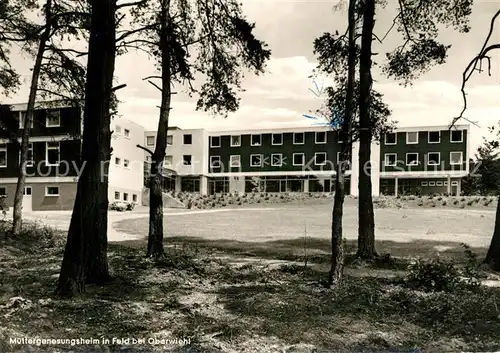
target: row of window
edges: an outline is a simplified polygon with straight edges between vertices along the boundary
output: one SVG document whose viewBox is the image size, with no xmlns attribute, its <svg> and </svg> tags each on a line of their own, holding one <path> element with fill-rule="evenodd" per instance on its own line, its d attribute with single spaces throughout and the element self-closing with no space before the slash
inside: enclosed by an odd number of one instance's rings
<svg viewBox="0 0 500 353">
<path fill-rule="evenodd" d="M 192 143 L 192 134 L 184 134 L 183 137 L 183 144 L 186 145 L 191 145 Z M 155 146 L 156 140 L 156 136 L 147 136 L 146 139 L 146 145 L 149 146 Z M 170 146 L 173 144 L 173 135 L 167 135 L 167 145 Z"/>
<path fill-rule="evenodd" d="M 440 152 L 430 152 L 426 154 L 427 158 L 426 165 L 440 165 L 441 161 L 440 156 Z M 450 165 L 462 165 L 463 161 L 463 152 L 450 152 Z M 384 156 L 384 166 L 397 166 L 397 153 L 386 153 Z M 419 164 L 419 153 L 415 152 L 406 153 L 406 165 L 411 166 Z"/>
<path fill-rule="evenodd" d="M 116 124 L 114 132 L 117 136 L 121 136 L 122 134 L 122 130 L 121 126 L 117 125 Z M 130 130 L 128 129 L 123 129 L 123 133 L 124 137 L 129 138 L 130 138 Z"/>
<path fill-rule="evenodd" d="M 123 164 L 122 163 L 122 159 L 118 157 L 115 157 L 115 165 L 119 166 L 123 165 L 124 169 L 125 168 L 129 168 L 130 162 L 128 159 L 123 159 Z"/>
<path fill-rule="evenodd" d="M 422 181 L 421 184 L 421 186 L 448 186 L 448 181 Z M 451 186 L 458 186 L 458 181 L 452 181 L 451 184 Z"/>
<path fill-rule="evenodd" d="M 46 127 L 50 128 L 55 127 L 60 127 L 61 123 L 61 121 L 60 110 L 49 110 L 47 112 L 45 128 Z M 20 129 L 24 128 L 24 120 L 25 122 L 27 112 L 25 111 L 20 111 L 19 114 L 19 127 Z M 31 121 L 30 128 L 33 128 L 33 118 Z"/>
<path fill-rule="evenodd" d="M 271 154 L 270 161 L 271 162 L 267 161 L 263 154 L 254 154 L 250 155 L 250 167 L 261 167 L 269 163 L 272 166 L 280 167 L 286 164 L 285 159 L 281 153 L 274 153 L 276 154 Z M 327 164 L 327 152 L 316 152 L 314 158 L 314 164 L 318 166 L 323 166 Z M 292 166 L 303 166 L 305 163 L 305 157 L 304 153 L 294 153 L 292 157 Z M 221 167 L 222 163 L 220 156 L 210 156 L 210 167 L 214 169 Z M 230 167 L 241 167 L 241 155 L 230 155 Z M 337 154 L 337 164 L 340 160 L 340 151 Z"/>
<path fill-rule="evenodd" d="M 46 142 L 46 149 L 45 164 L 48 166 L 58 166 L 60 162 L 60 142 Z M 7 167 L 7 144 L 0 144 L 0 168 Z M 26 164 L 26 166 L 34 166 L 33 149 L 33 143 L 29 143 L 28 148 L 28 154 Z M 20 160 L 20 154 L 19 157 Z"/>
<path fill-rule="evenodd" d="M 116 201 L 120 201 L 129 202 L 129 193 L 123 192 L 123 194 L 120 192 L 116 191 L 114 194 L 114 197 Z M 137 201 L 137 194 L 132 194 L 132 202 L 136 203 Z M 122 197 L 123 195 L 123 199 Z"/>
<path fill-rule="evenodd" d="M 45 189 L 45 196 L 59 196 L 59 187 L 55 186 L 46 186 Z M 24 188 L 23 195 L 27 196 L 25 195 L 31 196 L 32 194 L 32 190 L 31 186 L 27 186 Z M 6 196 L 6 188 L 1 186 L 0 191 L 0 196 Z"/>
<path fill-rule="evenodd" d="M 293 145 L 303 145 L 305 142 L 305 132 L 297 132 L 293 134 Z M 327 134 L 325 131 L 315 132 L 315 144 L 327 144 Z M 283 145 L 283 133 L 272 133 L 271 142 L 272 145 Z M 251 146 L 262 146 L 262 134 L 251 134 Z M 230 135 L 230 147 L 241 147 L 241 135 Z M 221 136 L 210 136 L 210 147 L 214 148 L 221 147 Z"/>
<path fill-rule="evenodd" d="M 441 131 L 428 131 L 428 137 L 427 142 L 430 144 L 436 144 L 441 142 Z M 450 143 L 459 143 L 463 142 L 463 130 L 451 130 L 450 137 Z M 419 144 L 419 132 L 406 132 L 406 144 Z M 385 134 L 385 145 L 397 145 L 397 133 L 395 132 L 393 133 L 389 133 Z"/>
</svg>

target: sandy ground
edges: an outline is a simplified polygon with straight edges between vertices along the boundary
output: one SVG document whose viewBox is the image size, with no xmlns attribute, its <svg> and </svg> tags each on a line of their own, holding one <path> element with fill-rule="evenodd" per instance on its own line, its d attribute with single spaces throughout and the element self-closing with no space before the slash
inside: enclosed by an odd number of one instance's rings
<svg viewBox="0 0 500 353">
<path fill-rule="evenodd" d="M 257 242 L 304 237 L 305 232 L 307 237 L 330 238 L 331 205 L 327 204 L 318 205 L 264 205 L 260 207 L 247 207 L 239 209 L 192 210 L 164 209 L 166 236 L 186 236 L 199 237 L 212 240 L 219 239 L 226 239 Z M 473 247 L 488 247 L 494 225 L 494 210 L 446 209 L 423 209 L 419 208 L 397 209 L 385 209 L 376 209 L 376 235 L 378 240 L 390 240 L 400 242 L 409 242 L 421 239 L 445 242 L 466 243 Z M 147 237 L 148 221 L 148 208 L 142 207 L 130 212 L 109 212 L 108 238 L 110 242 L 116 242 L 143 238 Z M 64 230 L 68 229 L 71 211 L 25 212 L 26 219 L 43 221 L 41 222 Z M 344 212 L 343 230 L 347 239 L 357 239 L 357 209 L 353 206 L 346 206 Z"/>
</svg>

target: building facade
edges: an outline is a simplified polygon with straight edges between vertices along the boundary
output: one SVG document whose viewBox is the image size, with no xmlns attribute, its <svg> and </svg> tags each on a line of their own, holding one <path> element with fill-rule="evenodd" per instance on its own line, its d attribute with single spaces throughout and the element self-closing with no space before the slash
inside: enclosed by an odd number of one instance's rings
<svg viewBox="0 0 500 353">
<path fill-rule="evenodd" d="M 33 210 L 72 210 L 76 196 L 78 177 L 82 173 L 81 158 L 81 138 L 83 131 L 83 122 L 82 109 L 78 107 L 67 107 L 53 102 L 37 103 L 30 131 L 28 158 L 26 165 L 27 174 L 23 202 L 23 209 L 28 211 Z M 144 134 L 144 128 L 124 120 L 123 123 L 129 135 L 129 139 L 122 141 L 120 136 L 112 140 L 113 153 L 136 158 L 136 162 L 142 165 L 133 171 L 122 171 L 110 163 L 109 179 L 110 201 L 114 200 L 114 194 L 117 190 L 128 191 L 131 203 L 135 198 L 137 203 L 141 203 L 141 192 L 143 184 L 142 153 L 134 145 L 142 142 Z M 0 139 L 0 196 L 5 196 L 7 205 L 12 206 L 17 184 L 17 178 L 20 165 L 20 150 L 9 138 Z M 10 116 L 5 119 L 16 122 L 19 129 L 14 132 L 19 142 L 21 141 L 22 128 L 27 108 L 27 104 L 16 104 L 11 106 Z M 126 188 L 122 183 L 127 179 Z"/>
<path fill-rule="evenodd" d="M 230 192 L 243 193 L 257 190 L 265 192 L 334 192 L 336 169 L 343 144 L 337 132 L 325 127 L 232 131 L 183 130 L 176 127 L 170 129 L 167 138 L 167 150 L 165 160 L 169 182 L 165 185 L 166 189 L 207 194 Z M 381 141 L 374 142 L 371 147 L 371 175 L 373 195 L 429 194 L 436 193 L 460 195 L 461 179 L 469 173 L 468 154 L 469 128 L 466 124 L 450 130 L 445 126 L 403 128 L 382 137 Z M 346 192 L 354 196 L 358 195 L 358 174 L 366 171 L 366 166 L 360 171 L 358 163 L 359 143 L 354 143 L 352 149 L 352 159 L 347 172 Z M 145 145 L 154 150 L 156 132 L 148 130 L 145 134 Z M 150 153 L 145 153 L 145 159 L 150 162 Z"/>
</svg>

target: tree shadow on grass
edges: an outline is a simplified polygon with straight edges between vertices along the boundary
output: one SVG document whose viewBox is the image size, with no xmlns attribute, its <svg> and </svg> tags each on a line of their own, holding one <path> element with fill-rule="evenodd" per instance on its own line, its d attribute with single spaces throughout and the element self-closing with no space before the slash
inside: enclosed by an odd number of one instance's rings
<svg viewBox="0 0 500 353">
<path fill-rule="evenodd" d="M 261 258 L 271 260 L 277 260 L 303 262 L 326 265 L 330 263 L 330 257 L 331 245 L 330 240 L 321 238 L 293 239 L 259 242 L 247 242 L 223 239 L 213 240 L 197 237 L 171 237 L 164 239 L 167 246 L 180 248 L 186 245 L 190 245 L 198 247 L 204 251 L 210 251 L 233 256 Z M 378 240 L 375 245 L 380 255 L 389 254 L 392 258 L 383 257 L 372 264 L 368 264 L 368 267 L 383 268 L 398 270 L 405 270 L 411 259 L 418 257 L 423 258 L 434 258 L 438 256 L 449 259 L 458 264 L 465 264 L 468 260 L 464 253 L 464 248 L 460 243 L 439 241 L 419 240 L 408 242 L 400 242 L 384 240 Z M 345 264 L 350 265 L 355 262 L 354 254 L 357 248 L 357 242 L 353 240 L 347 240 L 345 250 L 349 254 Z M 487 248 L 469 248 L 479 259 L 483 259 L 486 254 Z M 122 242 L 121 244 L 131 247 L 144 247 L 144 240 Z"/>
<path fill-rule="evenodd" d="M 497 349 L 500 345 L 500 339 L 497 334 L 500 326 L 493 304 L 500 299 L 500 290 L 486 288 L 474 292 L 440 293 L 421 296 L 414 292 L 398 286 L 387 279 L 363 278 L 346 276 L 344 284 L 334 291 L 315 286 L 297 283 L 289 284 L 284 273 L 282 283 L 274 285 L 249 283 L 224 287 L 218 292 L 225 308 L 241 318 L 238 323 L 258 334 L 282 339 L 291 343 L 306 343 L 313 344 L 317 347 L 337 351 L 369 351 L 380 350 L 407 351 L 417 349 L 429 349 L 437 343 L 442 351 L 450 351 L 448 346 L 454 337 L 463 341 L 463 348 L 486 349 Z"/>
</svg>

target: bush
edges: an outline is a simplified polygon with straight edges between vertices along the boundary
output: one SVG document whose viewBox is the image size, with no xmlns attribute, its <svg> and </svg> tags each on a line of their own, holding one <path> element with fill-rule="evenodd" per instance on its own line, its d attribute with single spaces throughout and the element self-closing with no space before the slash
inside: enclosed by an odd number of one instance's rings
<svg viewBox="0 0 500 353">
<path fill-rule="evenodd" d="M 108 209 L 114 211 L 122 212 L 126 210 L 127 210 L 127 205 L 120 202 L 114 202 L 109 205 Z"/>
<path fill-rule="evenodd" d="M 456 205 L 460 202 L 458 200 L 454 200 L 453 204 Z"/>
<path fill-rule="evenodd" d="M 6 204 L 6 196 L 0 196 L 0 210 L 5 218 L 9 209 L 9 208 Z"/>
<path fill-rule="evenodd" d="M 404 281 L 406 286 L 413 289 L 422 290 L 428 292 L 451 292 L 457 289 L 468 289 L 477 287 L 480 283 L 480 278 L 479 267 L 475 256 L 465 244 L 462 244 L 465 250 L 465 255 L 468 261 L 464 268 L 460 268 L 456 266 L 450 261 L 437 258 L 430 260 L 418 260 L 413 264 L 408 267 L 408 273 Z"/>
<path fill-rule="evenodd" d="M 133 203 L 128 203 L 126 207 L 127 212 L 128 211 L 132 211 L 135 207 L 135 204 Z"/>
</svg>

